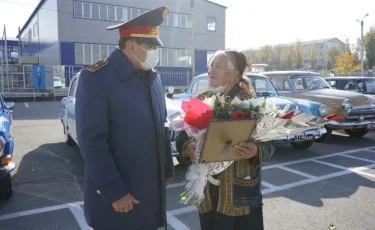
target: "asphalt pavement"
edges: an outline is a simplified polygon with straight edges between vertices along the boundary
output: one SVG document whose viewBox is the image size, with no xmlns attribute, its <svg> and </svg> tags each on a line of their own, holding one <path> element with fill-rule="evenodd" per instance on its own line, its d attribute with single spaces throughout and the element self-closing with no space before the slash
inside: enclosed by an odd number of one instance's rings
<svg viewBox="0 0 375 230">
<path fill-rule="evenodd" d="M 374 229 L 375 201 L 375 132 L 371 132 L 363 138 L 349 138 L 346 134 L 336 133 L 325 144 L 315 143 L 310 149 L 303 151 L 296 150 L 288 144 L 278 146 L 275 154 L 263 168 L 263 182 L 262 186 L 265 229 L 275 230 L 292 229 L 329 229 L 328 225 L 333 223 L 337 230 Z M 64 144 L 63 128 L 58 118 L 59 102 L 35 102 L 17 103 L 14 112 L 15 161 L 19 164 L 13 174 L 14 194 L 11 199 L 0 201 L 0 230 L 39 229 L 65 229 L 69 230 L 90 229 L 85 222 L 83 212 L 83 180 L 84 166 L 78 147 Z M 179 165 L 175 159 L 176 176 L 173 183 L 168 188 L 168 217 L 169 229 L 187 229 L 200 230 L 197 209 L 180 202 L 180 196 L 187 182 L 183 179 L 188 167 Z"/>
</svg>

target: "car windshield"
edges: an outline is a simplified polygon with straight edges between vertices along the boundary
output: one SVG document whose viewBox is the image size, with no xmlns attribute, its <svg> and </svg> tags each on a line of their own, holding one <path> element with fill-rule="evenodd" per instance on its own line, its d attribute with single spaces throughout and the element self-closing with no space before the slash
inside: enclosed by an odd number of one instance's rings
<svg viewBox="0 0 375 230">
<path fill-rule="evenodd" d="M 295 75 L 297 76 L 292 76 L 290 77 L 291 83 L 296 90 L 314 90 L 327 88 L 331 88 L 327 82 L 321 76 L 317 75 Z"/>
<path fill-rule="evenodd" d="M 251 82 L 254 89 L 256 91 L 257 97 L 271 97 L 278 96 L 278 94 L 277 92 L 268 78 L 260 77 L 255 77 L 249 76 L 251 77 L 248 77 Z"/>
<path fill-rule="evenodd" d="M 60 82 L 60 78 L 56 77 L 54 77 L 54 81 L 56 82 Z"/>
<path fill-rule="evenodd" d="M 363 93 L 370 94 L 374 94 L 375 96 L 375 79 L 357 79 L 356 82 L 359 87 Z"/>
</svg>

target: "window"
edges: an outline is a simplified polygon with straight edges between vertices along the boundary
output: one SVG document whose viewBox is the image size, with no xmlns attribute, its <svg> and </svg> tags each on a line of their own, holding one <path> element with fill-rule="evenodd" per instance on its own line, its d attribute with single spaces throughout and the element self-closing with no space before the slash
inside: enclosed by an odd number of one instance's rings
<svg viewBox="0 0 375 230">
<path fill-rule="evenodd" d="M 122 7 L 116 6 L 116 21 L 124 21 L 124 12 Z"/>
<path fill-rule="evenodd" d="M 91 18 L 91 4 L 89 3 L 83 3 L 83 17 L 86 18 Z"/>
<path fill-rule="evenodd" d="M 216 31 L 216 18 L 210 17 L 208 17 L 207 20 L 207 30 L 210 31 Z"/>
<path fill-rule="evenodd" d="M 375 92 L 375 79 L 358 79 L 360 80 L 356 80 L 356 84 L 357 83 L 359 88 L 361 89 L 363 93 L 373 94 L 374 96 Z"/>
<path fill-rule="evenodd" d="M 77 78 L 76 80 L 75 78 L 71 84 L 69 94 L 70 97 L 73 97 L 74 95 L 77 82 Z"/>
<path fill-rule="evenodd" d="M 33 26 L 33 35 L 34 37 L 37 36 L 38 32 L 38 22 L 35 22 Z"/>
<path fill-rule="evenodd" d="M 121 6 L 110 5 L 104 4 L 92 3 L 80 1 L 74 1 L 74 16 L 80 18 L 88 18 L 106 21 L 119 21 L 124 22 L 134 18 L 149 11 L 149 9 L 135 8 L 129 8 Z M 162 26 L 166 26 L 180 28 L 191 28 L 192 22 L 191 15 L 178 13 L 170 13 L 167 18 L 163 21 Z M 216 19 L 213 18 L 214 23 L 213 26 L 213 30 L 216 30 L 215 24 Z"/>
<path fill-rule="evenodd" d="M 100 45 L 100 59 L 104 59 L 108 57 L 109 56 L 108 53 L 108 49 L 107 45 Z"/>
<path fill-rule="evenodd" d="M 99 4 L 95 3 L 91 3 L 92 14 L 92 18 L 95 19 L 99 19 Z"/>
<path fill-rule="evenodd" d="M 289 82 L 288 84 L 287 79 L 283 78 L 279 78 L 275 77 L 276 78 L 271 78 L 271 81 L 273 85 L 277 91 L 290 91 Z"/>
<path fill-rule="evenodd" d="M 108 20 L 112 21 L 116 21 L 115 12 L 116 14 L 115 8 L 114 6 L 108 5 Z"/>
<path fill-rule="evenodd" d="M 328 82 L 331 87 L 336 88 L 336 81 L 332 80 L 329 80 Z"/>
<path fill-rule="evenodd" d="M 353 82 L 348 80 L 344 80 L 342 81 L 338 81 L 337 85 L 337 89 L 349 91 L 354 92 L 358 92 L 357 88 Z"/>
<path fill-rule="evenodd" d="M 74 16 L 78 17 L 82 17 L 82 2 L 76 1 L 74 3 Z"/>
<path fill-rule="evenodd" d="M 84 55 L 83 64 L 87 64 L 88 65 L 92 64 L 91 55 L 91 45 L 89 44 L 85 44 L 83 45 Z"/>
<path fill-rule="evenodd" d="M 197 92 L 198 94 L 208 89 L 209 88 L 208 85 L 208 79 L 202 79 L 198 81 L 197 90 Z"/>
<path fill-rule="evenodd" d="M 100 20 L 108 20 L 107 13 L 107 5 L 100 4 Z"/>
<path fill-rule="evenodd" d="M 75 61 L 76 63 L 74 64 L 78 64 L 80 65 L 84 64 L 83 59 L 83 44 L 77 43 L 75 43 Z"/>
<path fill-rule="evenodd" d="M 197 94 L 197 92 L 198 82 L 200 81 L 196 80 L 193 84 L 191 88 L 191 93 L 196 94 Z"/>
<path fill-rule="evenodd" d="M 263 96 L 273 96 L 277 95 L 277 93 L 269 80 L 269 79 L 266 78 L 250 77 L 251 82 L 254 89 L 258 96 L 262 97 Z"/>
</svg>

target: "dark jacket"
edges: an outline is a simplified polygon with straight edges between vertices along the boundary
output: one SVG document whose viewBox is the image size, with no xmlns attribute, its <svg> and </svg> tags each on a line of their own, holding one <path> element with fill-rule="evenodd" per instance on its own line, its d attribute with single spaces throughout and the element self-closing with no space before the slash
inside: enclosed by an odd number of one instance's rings
<svg viewBox="0 0 375 230">
<path fill-rule="evenodd" d="M 166 108 L 164 91 L 160 77 L 155 70 L 147 71 L 137 71 L 122 52 L 116 48 L 106 61 L 100 63 L 99 67 L 94 65 L 82 72 L 79 78 L 76 95 L 76 126 L 79 145 L 85 164 L 85 187 L 84 191 L 85 215 L 88 224 L 94 228 L 135 229 L 157 228 L 166 225 L 166 189 L 164 183 L 166 178 L 173 176 L 173 164 L 169 140 L 164 123 L 166 119 Z M 133 210 L 127 213 L 116 213 L 111 204 L 130 192 L 140 203 L 134 206 Z"/>
</svg>

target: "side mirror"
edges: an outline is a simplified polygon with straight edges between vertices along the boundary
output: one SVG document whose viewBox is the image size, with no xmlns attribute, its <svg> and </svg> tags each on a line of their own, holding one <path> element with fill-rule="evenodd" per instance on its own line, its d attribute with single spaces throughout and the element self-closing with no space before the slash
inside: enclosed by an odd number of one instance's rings
<svg viewBox="0 0 375 230">
<path fill-rule="evenodd" d="M 6 102 L 5 104 L 5 108 L 9 110 L 10 110 L 14 109 L 15 105 L 15 103 L 13 102 Z"/>
</svg>

